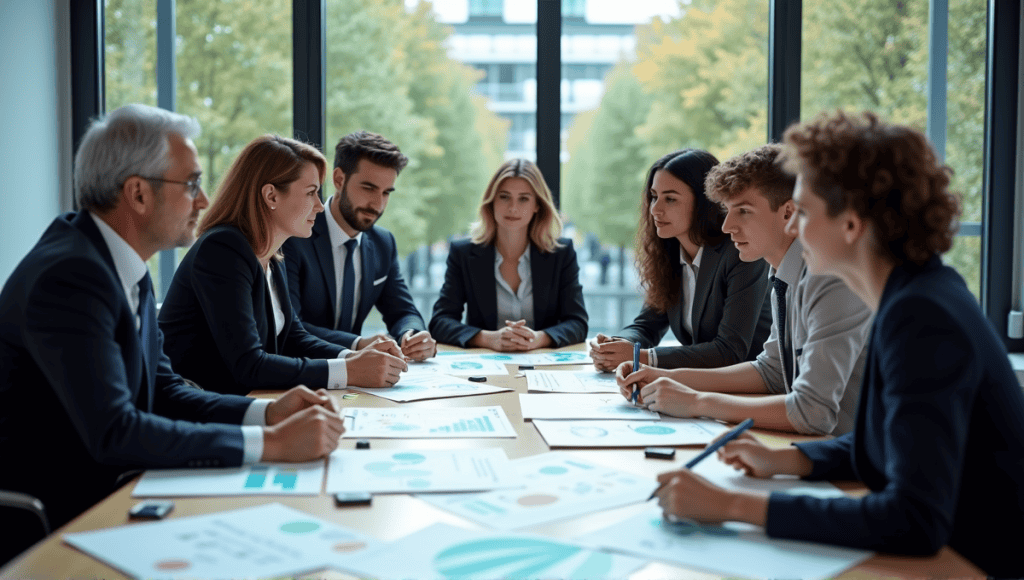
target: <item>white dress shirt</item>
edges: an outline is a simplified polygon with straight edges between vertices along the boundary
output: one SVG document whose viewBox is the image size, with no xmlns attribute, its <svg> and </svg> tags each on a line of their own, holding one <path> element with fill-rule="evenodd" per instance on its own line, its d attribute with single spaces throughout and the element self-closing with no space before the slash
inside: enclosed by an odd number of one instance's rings
<svg viewBox="0 0 1024 580">
<path fill-rule="evenodd" d="M 513 321 L 524 319 L 527 327 L 533 330 L 534 324 L 534 315 L 533 292 L 530 251 L 529 245 L 517 262 L 517 269 L 520 279 L 520 283 L 517 291 L 513 292 L 512 288 L 501 274 L 500 270 L 503 260 L 502 254 L 495 249 L 495 265 L 494 269 L 496 281 L 497 309 L 497 324 L 499 329 L 503 327 L 506 320 Z"/>
<path fill-rule="evenodd" d="M 686 254 L 680 244 L 679 259 L 682 267 L 680 291 L 682 300 L 681 315 L 681 325 L 693 338 L 692 312 L 700 264 L 703 252 L 703 246 L 701 246 L 691 262 L 686 259 Z M 655 348 L 647 349 L 649 366 L 658 367 L 658 362 Z"/>
<path fill-rule="evenodd" d="M 136 326 L 139 327 L 140 321 L 137 313 L 140 304 L 139 283 L 148 271 L 146 264 L 134 249 L 105 222 L 90 212 L 90 216 L 96 224 L 111 254 L 117 273 L 130 306 L 136 314 Z M 263 450 L 263 434 L 262 427 L 266 425 L 265 417 L 266 409 L 272 401 L 268 400 L 254 400 L 247 409 L 240 427 L 243 438 L 243 464 L 253 464 L 260 461 Z"/>
<path fill-rule="evenodd" d="M 336 315 L 334 328 L 336 328 L 340 319 L 342 295 L 344 278 L 344 265 L 348 254 L 348 250 L 345 244 L 351 237 L 344 231 L 334 217 L 329 208 L 333 202 L 333 197 L 326 203 L 328 217 L 327 222 L 333 257 L 336 282 L 335 311 Z M 357 242 L 355 255 L 353 257 L 354 283 L 352 320 L 355 320 L 355 313 L 359 311 L 361 291 L 362 268 L 360 251 L 362 232 L 358 232 L 354 237 Z M 354 350 L 358 347 L 358 336 L 348 348 Z"/>
</svg>

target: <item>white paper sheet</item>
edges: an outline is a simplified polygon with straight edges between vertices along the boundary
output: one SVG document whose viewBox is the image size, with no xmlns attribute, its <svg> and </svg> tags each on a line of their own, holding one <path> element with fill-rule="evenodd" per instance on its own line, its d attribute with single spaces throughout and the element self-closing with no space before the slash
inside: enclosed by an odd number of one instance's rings
<svg viewBox="0 0 1024 580">
<path fill-rule="evenodd" d="M 354 531 L 275 503 L 237 510 L 112 528 L 63 536 L 65 542 L 136 578 L 256 578 L 294 575 L 330 567 L 339 569 L 365 551 L 379 547 L 381 542 Z"/>
<path fill-rule="evenodd" d="M 654 478 L 636 475 L 558 452 L 552 452 L 511 461 L 526 485 L 522 489 L 460 494 L 433 494 L 417 496 L 436 506 L 491 528 L 507 530 L 520 528 L 577 516 L 618 506 L 645 501 L 658 484 Z"/>
<path fill-rule="evenodd" d="M 497 448 L 438 450 L 336 450 L 330 455 L 327 479 L 327 493 L 349 492 L 394 493 L 474 491 L 522 487 L 522 481 L 508 459 L 503 449 Z"/>
<path fill-rule="evenodd" d="M 594 420 L 572 421 L 535 419 L 533 423 L 547 443 L 550 448 L 565 447 L 633 447 L 656 446 L 697 445 L 707 444 L 716 436 L 728 430 L 728 427 L 714 421 L 697 419 L 664 419 L 655 423 L 648 421 Z"/>
<path fill-rule="evenodd" d="M 516 437 L 516 433 L 500 405 L 481 407 L 418 408 L 345 408 L 345 432 L 342 438 L 491 438 Z"/>
<path fill-rule="evenodd" d="M 523 419 L 605 419 L 658 421 L 660 417 L 659 413 L 640 407 L 634 406 L 619 394 L 528 394 L 519 394 Z"/>
<path fill-rule="evenodd" d="M 410 377 L 434 374 L 444 374 L 456 376 L 467 376 L 482 375 L 486 376 L 499 375 L 508 375 L 509 371 L 504 361 L 489 358 L 497 355 L 467 355 L 461 354 L 457 356 L 437 357 L 420 362 L 408 362 L 408 371 L 402 374 L 399 383 L 406 377 Z"/>
<path fill-rule="evenodd" d="M 366 552 L 348 564 L 348 569 L 362 577 L 371 577 L 383 580 L 435 580 L 448 579 L 473 580 L 558 578 L 568 580 L 622 579 L 646 564 L 644 560 L 585 549 L 566 542 L 534 535 L 472 531 L 443 524 L 435 524 L 394 542 Z"/>
<path fill-rule="evenodd" d="M 832 577 L 866 559 L 871 556 L 871 552 L 812 543 L 768 538 L 760 527 L 730 522 L 721 525 L 703 525 L 687 522 L 674 524 L 663 521 L 661 509 L 652 504 L 650 510 L 594 533 L 581 536 L 578 540 L 583 544 L 627 553 L 721 574 L 757 578 L 796 578 L 807 579 Z"/>
<path fill-rule="evenodd" d="M 133 490 L 133 497 L 269 495 L 319 495 L 324 477 L 324 460 L 306 463 L 263 463 L 255 465 L 231 468 L 196 468 L 146 471 Z"/>
<path fill-rule="evenodd" d="M 438 373 L 411 375 L 404 374 L 398 384 L 389 388 L 370 388 L 348 387 L 348 389 L 365 393 L 398 402 L 489 394 L 500 392 L 513 391 L 509 388 L 473 382 L 456 377 Z"/>
<path fill-rule="evenodd" d="M 561 365 L 574 364 L 593 364 L 593 360 L 587 351 L 558 351 L 560 352 L 533 353 L 532 358 L 529 364 L 536 366 Z"/>
<path fill-rule="evenodd" d="M 616 383 L 614 374 L 594 370 L 572 371 L 556 371 L 526 370 L 523 373 L 527 380 L 528 391 L 533 392 L 566 393 L 619 393 L 619 388 Z"/>
</svg>

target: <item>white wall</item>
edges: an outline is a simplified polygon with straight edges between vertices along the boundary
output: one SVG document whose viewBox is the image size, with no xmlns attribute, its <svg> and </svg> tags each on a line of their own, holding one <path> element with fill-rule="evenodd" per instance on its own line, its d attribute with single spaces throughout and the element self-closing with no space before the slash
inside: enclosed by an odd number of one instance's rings
<svg viewBox="0 0 1024 580">
<path fill-rule="evenodd" d="M 67 83 L 62 79 L 68 69 L 66 48 L 59 49 L 63 56 L 58 60 L 58 41 L 66 46 L 67 27 L 58 35 L 58 18 L 66 22 L 67 13 L 66 0 L 0 0 L 0 134 L 0 283 L 4 282 L 17 264 L 38 239 L 43 230 L 59 212 L 62 185 L 69 180 L 63 177 L 69 166 L 69 153 L 62 152 L 62 134 L 68 130 L 64 120 L 68 115 Z"/>
</svg>

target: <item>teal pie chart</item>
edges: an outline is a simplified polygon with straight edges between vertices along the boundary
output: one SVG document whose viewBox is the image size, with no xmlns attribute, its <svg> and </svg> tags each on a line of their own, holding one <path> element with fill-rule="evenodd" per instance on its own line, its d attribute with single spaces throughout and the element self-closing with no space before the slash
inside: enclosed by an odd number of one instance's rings
<svg viewBox="0 0 1024 580">
<path fill-rule="evenodd" d="M 676 432 L 677 431 L 673 428 L 661 425 L 646 425 L 633 428 L 634 431 L 641 434 L 650 435 L 668 435 Z"/>
<path fill-rule="evenodd" d="M 545 577 L 545 571 L 560 565 L 568 566 L 569 572 L 561 571 L 558 577 L 583 580 L 604 577 L 611 570 L 612 558 L 610 554 L 590 551 L 574 546 L 539 539 L 513 538 L 492 538 L 459 543 L 438 553 L 433 562 L 435 569 L 446 578 L 466 578 L 470 577 L 516 579 Z"/>
</svg>

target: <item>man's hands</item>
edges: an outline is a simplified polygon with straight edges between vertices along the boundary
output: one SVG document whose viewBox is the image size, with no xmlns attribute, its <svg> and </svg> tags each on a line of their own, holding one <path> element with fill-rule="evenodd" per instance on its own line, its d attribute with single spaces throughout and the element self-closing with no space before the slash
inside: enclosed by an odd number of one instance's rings
<svg viewBox="0 0 1024 580">
<path fill-rule="evenodd" d="M 496 331 L 482 330 L 470 340 L 470 346 L 484 347 L 498 352 L 522 352 L 551 346 L 553 342 L 546 332 L 533 330 L 525 325 L 525 319 L 516 321 L 505 321 L 506 326 Z"/>
<path fill-rule="evenodd" d="M 269 405 L 266 410 L 266 421 L 268 426 L 264 428 L 263 453 L 260 461 L 276 461 L 301 462 L 314 460 L 325 456 L 335 449 L 344 430 L 343 421 L 330 395 L 323 388 L 315 392 L 301 385 L 291 389 Z"/>
<path fill-rule="evenodd" d="M 401 373 L 408 369 L 403 355 L 397 344 L 393 340 L 377 338 L 374 342 L 346 357 L 348 378 L 348 384 L 361 387 L 390 387 L 397 383 Z"/>
<path fill-rule="evenodd" d="M 401 338 L 400 348 L 403 355 L 409 359 L 416 361 L 423 361 L 436 355 L 437 349 L 437 342 L 433 339 L 428 331 L 420 331 L 408 330 Z"/>
<path fill-rule="evenodd" d="M 393 343 L 395 341 L 386 333 L 381 332 L 376 334 L 365 337 L 360 337 L 357 342 L 355 350 L 363 350 L 371 345 L 376 343 L 379 341 L 389 341 Z"/>
<path fill-rule="evenodd" d="M 610 337 L 599 333 L 591 344 L 589 354 L 594 361 L 594 365 L 597 370 L 604 372 L 614 372 L 619 365 L 624 362 L 631 362 L 633 358 L 633 343 L 625 339 L 616 337 Z M 644 364 L 649 364 L 647 349 L 641 349 L 640 362 Z"/>
<path fill-rule="evenodd" d="M 790 447 L 779 449 L 773 449 L 766 446 L 749 433 L 744 433 L 717 451 L 718 457 L 722 462 L 732 466 L 750 476 L 761 478 L 769 478 L 775 475 L 793 475 L 804 477 L 811 473 L 813 464 L 807 456 L 796 447 Z"/>
</svg>

